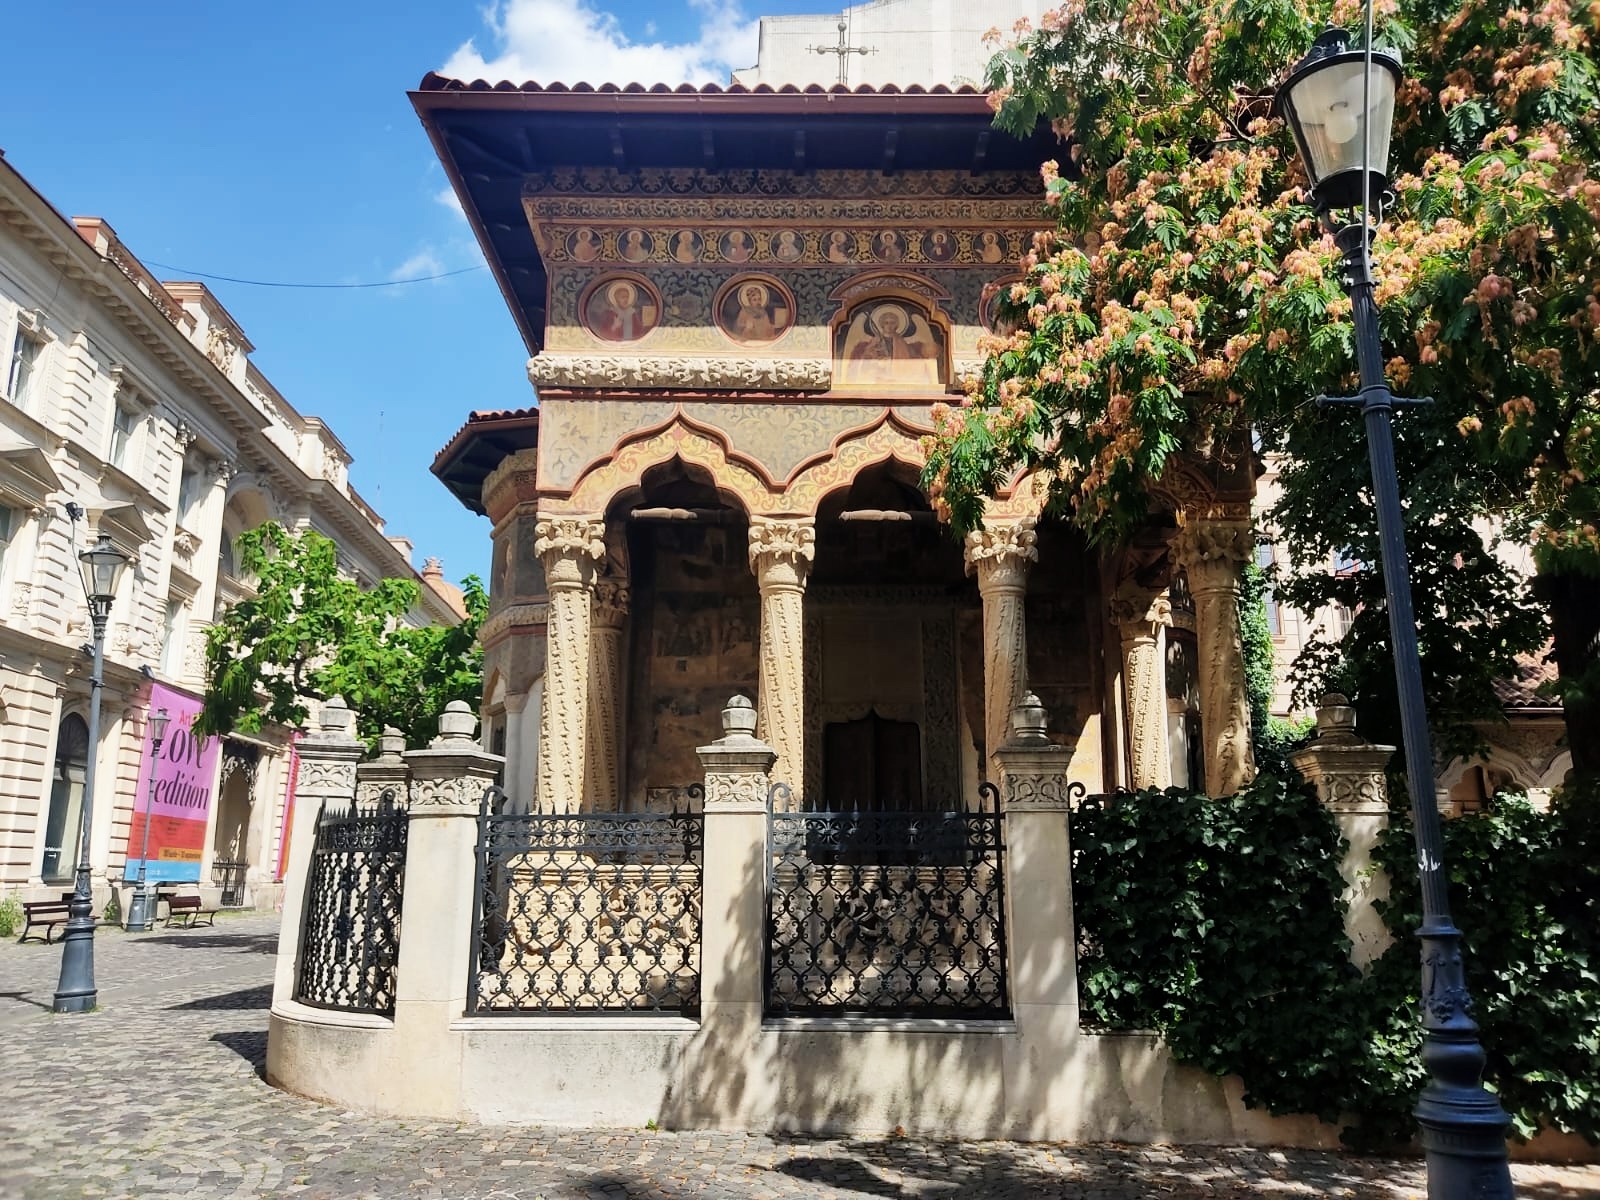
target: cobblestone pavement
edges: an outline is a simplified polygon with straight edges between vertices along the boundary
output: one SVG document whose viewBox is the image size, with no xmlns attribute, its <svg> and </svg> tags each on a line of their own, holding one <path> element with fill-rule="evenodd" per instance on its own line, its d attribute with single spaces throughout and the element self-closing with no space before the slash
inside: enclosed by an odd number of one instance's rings
<svg viewBox="0 0 1600 1200">
<path fill-rule="evenodd" d="M 491 1128 L 385 1120 L 332 1109 L 274 1091 L 261 1081 L 277 918 L 255 915 L 219 918 L 216 929 L 130 935 L 103 929 L 96 939 L 101 1012 L 60 1018 L 48 1013 L 59 964 L 59 947 L 0 943 L 0 1199 L 299 1197 L 309 1200 L 641 1200 L 783 1197 L 1115 1200 L 1320 1197 L 1401 1198 L 1424 1194 L 1420 1164 L 1301 1152 L 940 1142 L 911 1139 L 809 1139 L 699 1133 Z M 1525 1200 L 1600 1198 L 1600 1168 L 1516 1167 L 1517 1192 Z"/>
</svg>

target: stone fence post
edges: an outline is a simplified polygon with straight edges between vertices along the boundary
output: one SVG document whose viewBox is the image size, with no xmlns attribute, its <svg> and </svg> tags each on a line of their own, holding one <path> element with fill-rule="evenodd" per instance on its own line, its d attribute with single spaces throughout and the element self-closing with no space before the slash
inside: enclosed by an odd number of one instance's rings
<svg viewBox="0 0 1600 1200">
<path fill-rule="evenodd" d="M 365 746 L 353 733 L 354 715 L 341 698 L 335 697 L 322 704 L 317 733 L 299 742 L 294 807 L 289 829 L 289 848 L 272 1003 L 293 1001 L 309 873 L 315 843 L 318 819 L 326 803 L 350 805 L 356 797 L 357 765 Z"/>
<path fill-rule="evenodd" d="M 1001 767 L 1006 873 L 1005 879 L 1010 983 L 1013 1009 L 1019 1021 L 1068 1019 L 1076 1028 L 1078 1004 L 1076 949 L 1070 876 L 1069 810 L 1071 794 L 1083 785 L 1069 785 L 1066 775 L 1071 756 L 1070 748 L 1052 743 L 1046 735 L 1045 708 L 1031 692 L 1011 711 L 1012 738 L 996 752 Z"/>
<path fill-rule="evenodd" d="M 698 1064 L 683 1077 L 700 1081 L 693 1096 L 685 1096 L 679 1118 L 718 1115 L 735 1095 L 750 1103 L 754 1093 L 770 1086 L 772 1081 L 762 1077 L 756 1060 L 764 1001 L 768 795 L 770 773 L 777 756 L 772 747 L 754 737 L 758 715 L 749 698 L 736 694 L 721 712 L 724 737 L 697 750 L 705 772 L 701 950 L 701 1012 L 699 1033 L 689 1052 Z"/>
<path fill-rule="evenodd" d="M 392 792 L 396 806 L 404 806 L 408 793 L 409 770 L 402 756 L 405 749 L 405 738 L 394 727 L 386 727 L 378 741 L 378 756 L 368 761 L 357 764 L 356 771 L 356 800 L 364 806 L 376 804 L 386 792 Z"/>
<path fill-rule="evenodd" d="M 1389 876 L 1372 862 L 1372 852 L 1389 819 L 1385 770 L 1395 752 L 1395 747 L 1368 743 L 1355 733 L 1355 713 L 1345 696 L 1330 692 L 1322 697 L 1317 710 L 1317 736 L 1309 743 L 1289 756 L 1291 763 L 1316 790 L 1321 802 L 1332 814 L 1348 846 L 1340 865 L 1348 908 L 1344 925 L 1352 943 L 1351 960 L 1363 970 L 1394 941 L 1373 903 L 1389 896 Z"/>
<path fill-rule="evenodd" d="M 505 759 L 485 752 L 473 738 L 477 718 L 466 703 L 452 700 L 439 718 L 439 734 L 426 749 L 408 751 L 401 756 L 410 773 L 409 822 L 397 968 L 395 1026 L 401 1045 L 407 1042 L 406 1026 L 415 1030 L 414 1045 L 438 1047 L 451 1021 L 463 1015 L 474 948 L 472 921 L 476 874 L 477 819 L 484 792 L 494 784 Z M 436 1072 L 441 1095 L 459 1085 L 451 1065 L 421 1052 L 413 1064 L 416 1080 Z"/>
</svg>

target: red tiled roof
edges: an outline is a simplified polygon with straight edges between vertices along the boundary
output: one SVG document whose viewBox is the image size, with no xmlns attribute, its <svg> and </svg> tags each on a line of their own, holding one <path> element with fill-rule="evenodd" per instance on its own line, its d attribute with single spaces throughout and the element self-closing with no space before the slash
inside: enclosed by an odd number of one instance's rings
<svg viewBox="0 0 1600 1200">
<path fill-rule="evenodd" d="M 930 87 L 914 84 L 905 87 L 889 84 L 879 87 L 860 85 L 853 88 L 838 84 L 827 86 L 812 84 L 804 87 L 788 84 L 775 88 L 765 83 L 750 87 L 736 83 L 727 85 L 659 84 L 648 86 L 638 83 L 619 85 L 607 82 L 597 86 L 582 82 L 570 85 L 557 82 L 542 85 L 532 80 L 517 84 L 507 80 L 494 83 L 481 79 L 464 81 L 429 72 L 420 83 L 418 91 L 484 91 L 546 94 L 576 93 L 679 95 L 885 95 L 982 96 L 985 92 L 969 85 L 952 88 L 941 83 Z"/>
<path fill-rule="evenodd" d="M 1554 683 L 1558 676 L 1558 668 L 1547 652 L 1536 655 L 1519 658 L 1515 675 L 1495 680 L 1492 686 L 1503 707 L 1510 711 L 1524 711 L 1536 709 L 1558 710 L 1562 707 L 1559 698 L 1549 693 L 1546 685 Z"/>
</svg>

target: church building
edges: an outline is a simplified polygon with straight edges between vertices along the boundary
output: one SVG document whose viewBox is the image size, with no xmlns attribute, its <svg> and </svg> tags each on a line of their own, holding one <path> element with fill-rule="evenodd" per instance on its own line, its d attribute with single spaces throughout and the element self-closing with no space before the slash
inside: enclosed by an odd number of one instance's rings
<svg viewBox="0 0 1600 1200">
<path fill-rule="evenodd" d="M 489 617 L 484 745 L 504 750 L 511 798 L 540 811 L 669 810 L 700 775 L 695 755 L 730 693 L 750 692 L 791 805 L 810 811 L 958 810 L 973 804 L 1024 690 L 1042 699 L 1054 735 L 1072 747 L 1069 777 L 1091 790 L 1192 781 L 1231 791 L 1250 771 L 1234 597 L 1236 565 L 1251 554 L 1248 462 L 1226 480 L 1179 467 L 1147 543 L 1107 560 L 1064 521 L 1043 516 L 1037 490 L 1025 479 L 1000 496 L 963 547 L 939 521 L 917 481 L 937 405 L 959 403 L 1006 290 L 1043 221 L 1038 165 L 1064 152 L 1048 130 L 1021 141 L 994 130 L 985 97 L 969 88 L 579 88 L 467 84 L 430 75 L 412 98 L 459 194 L 526 342 L 536 407 L 472 414 L 433 467 L 460 501 L 495 522 Z"/>
</svg>

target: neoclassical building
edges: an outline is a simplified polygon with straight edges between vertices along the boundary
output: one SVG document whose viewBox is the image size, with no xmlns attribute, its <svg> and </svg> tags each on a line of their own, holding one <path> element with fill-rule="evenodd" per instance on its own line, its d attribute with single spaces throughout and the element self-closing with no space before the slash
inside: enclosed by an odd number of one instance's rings
<svg viewBox="0 0 1600 1200">
<path fill-rule="evenodd" d="M 969 89 L 576 88 L 470 84 L 430 76 L 412 98 L 457 190 L 528 346 L 536 407 L 472 414 L 433 467 L 465 505 L 493 520 L 492 612 L 486 627 L 485 745 L 505 753 L 512 797 L 545 812 L 669 807 L 700 772 L 694 754 L 730 692 L 750 691 L 794 807 L 955 810 L 973 802 L 1025 687 L 1043 699 L 1055 738 L 1072 747 L 1069 777 L 1093 790 L 1177 781 L 1229 792 L 1252 773 L 1235 604 L 1238 565 L 1253 555 L 1251 459 L 1174 466 L 1145 535 L 1112 557 L 1090 551 L 1077 531 L 1041 513 L 1038 492 L 1024 479 L 1000 496 L 963 546 L 939 522 L 917 482 L 935 405 L 957 403 L 1003 289 L 1043 223 L 1037 166 L 1060 151 L 1049 132 L 1021 142 L 994 130 L 984 96 Z"/>
<path fill-rule="evenodd" d="M 350 455 L 324 421 L 300 414 L 250 360 L 251 342 L 214 294 L 200 282 L 160 283 L 102 219 L 64 220 L 8 161 L 0 161 L 0 893 L 51 896 L 71 882 L 87 755 L 88 619 L 75 553 L 102 531 L 134 559 L 109 622 L 99 770 L 91 850 L 98 896 L 122 880 L 153 687 L 195 696 L 203 685 L 205 631 L 219 613 L 250 590 L 232 555 L 236 535 L 271 518 L 292 529 L 315 528 L 339 543 L 341 561 L 354 578 L 419 577 L 410 564 L 410 542 L 387 535 L 380 517 L 349 483 Z M 259 737 L 235 734 L 221 748 L 209 799 L 199 878 L 214 898 L 224 890 L 230 903 L 272 904 L 280 893 L 280 832 L 291 778 L 290 730 L 271 730 Z M 460 599 L 429 585 L 412 618 L 420 623 L 456 621 Z M 81 505 L 83 521 L 70 521 L 66 504 Z"/>
</svg>

